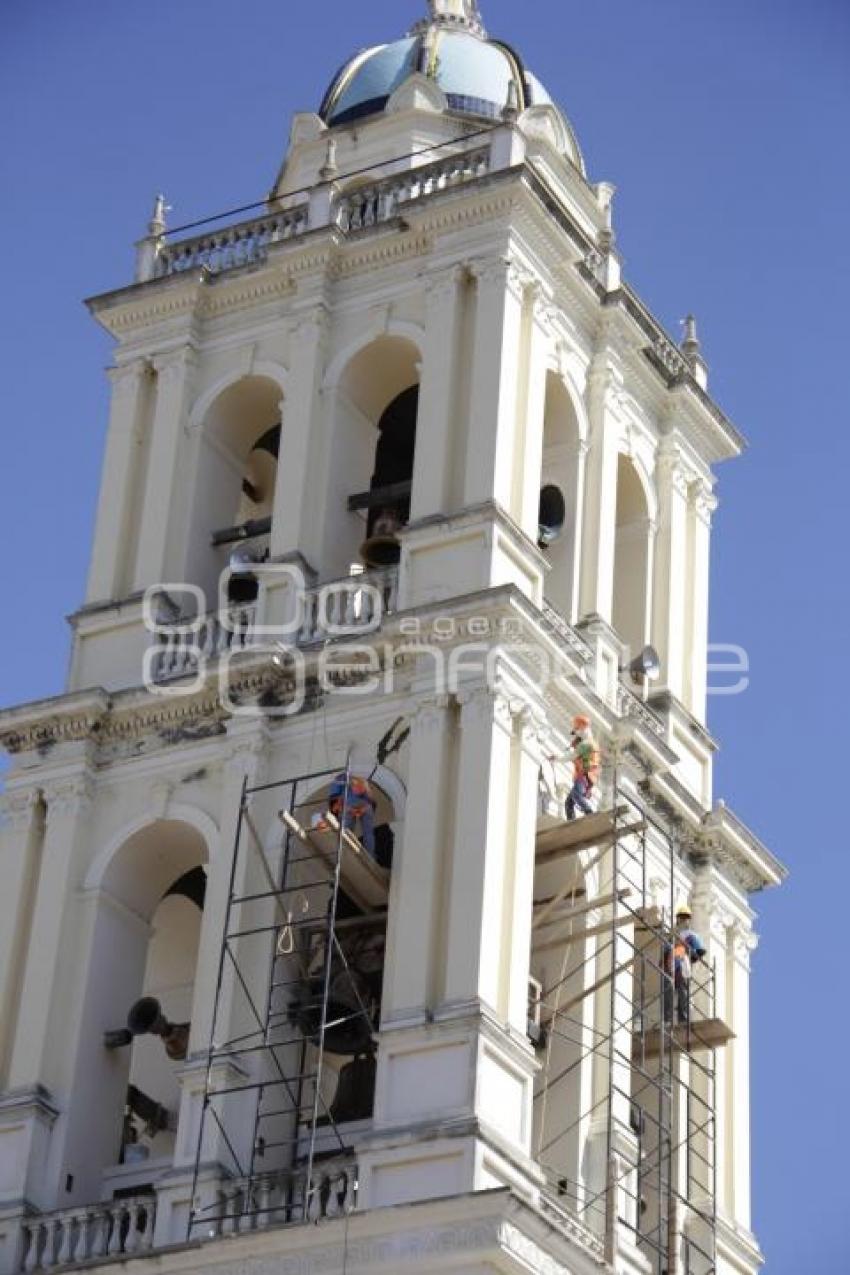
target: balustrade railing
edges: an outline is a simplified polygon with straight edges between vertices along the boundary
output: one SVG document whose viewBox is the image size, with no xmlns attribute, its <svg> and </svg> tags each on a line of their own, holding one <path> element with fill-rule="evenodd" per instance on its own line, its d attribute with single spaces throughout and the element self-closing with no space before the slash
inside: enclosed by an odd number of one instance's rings
<svg viewBox="0 0 850 1275">
<path fill-rule="evenodd" d="M 201 664 L 226 652 L 245 649 L 256 641 L 257 603 L 231 607 L 227 612 L 212 612 L 193 621 L 177 621 L 173 627 L 161 628 L 157 634 L 157 648 L 152 663 L 152 677 L 157 682 L 196 673 Z"/>
<path fill-rule="evenodd" d="M 294 642 L 298 646 L 307 646 L 330 639 L 370 632 L 379 627 L 383 617 L 394 612 L 398 604 L 398 569 L 394 567 L 380 571 L 366 572 L 327 583 L 305 591 L 300 601 L 300 616 Z M 196 674 L 203 664 L 224 654 L 246 650 L 259 642 L 274 643 L 276 633 L 264 631 L 260 602 L 231 607 L 226 612 L 212 612 L 193 621 L 179 619 L 172 625 L 162 625 L 156 633 L 156 646 L 150 665 L 152 678 L 155 683 Z M 289 640 L 282 630 L 278 639 L 284 643 Z"/>
<path fill-rule="evenodd" d="M 297 635 L 297 645 L 302 646 L 340 636 L 349 636 L 370 631 L 378 627 L 383 617 L 396 611 L 398 601 L 398 569 L 394 567 L 379 571 L 372 571 L 334 581 L 306 591 L 303 598 L 303 611 L 302 622 Z"/>
<path fill-rule="evenodd" d="M 158 249 L 153 277 L 160 278 L 203 267 L 214 274 L 230 269 L 263 261 L 270 246 L 300 236 L 308 227 L 308 206 L 304 204 L 293 209 L 280 212 L 203 235 L 171 244 L 165 243 Z"/>
<path fill-rule="evenodd" d="M 296 1173 L 291 1177 L 286 1174 L 268 1174 L 249 1180 L 235 1180 L 221 1184 L 216 1207 L 216 1220 L 206 1233 L 215 1236 L 241 1234 L 304 1221 L 304 1181 Z M 307 1221 L 314 1222 L 350 1213 L 356 1208 L 358 1185 L 356 1161 L 351 1157 L 335 1157 L 330 1161 L 316 1162 L 307 1191 Z"/>
<path fill-rule="evenodd" d="M 25 1219 L 22 1226 L 19 1272 L 36 1272 L 77 1265 L 99 1258 L 118 1257 L 152 1249 L 157 1201 L 152 1194 L 89 1206 L 68 1209 Z"/>
<path fill-rule="evenodd" d="M 163 278 L 203 268 L 214 274 L 243 266 L 263 262 L 270 246 L 296 238 L 312 227 L 309 203 L 172 243 L 164 238 L 156 241 L 152 264 L 141 277 Z M 334 200 L 330 209 L 330 222 L 347 233 L 368 228 L 394 217 L 405 203 L 475 179 L 487 173 L 490 167 L 490 149 L 489 145 L 448 156 L 437 161 L 363 186 Z M 326 211 L 321 221 L 328 221 Z"/>
<path fill-rule="evenodd" d="M 485 146 L 449 156 L 434 163 L 419 167 L 363 187 L 340 198 L 335 205 L 335 222 L 345 232 L 365 229 L 396 216 L 401 205 L 413 200 L 477 178 L 487 173 L 490 165 L 490 147 Z"/>
</svg>

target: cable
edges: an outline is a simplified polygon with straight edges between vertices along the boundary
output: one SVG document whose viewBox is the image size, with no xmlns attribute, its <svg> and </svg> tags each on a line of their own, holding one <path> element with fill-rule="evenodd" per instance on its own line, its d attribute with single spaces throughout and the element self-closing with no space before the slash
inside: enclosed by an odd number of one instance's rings
<svg viewBox="0 0 850 1275">
<path fill-rule="evenodd" d="M 440 143 L 436 143 L 416 149 L 392 158 L 339 174 L 334 181 L 344 181 L 428 153 L 441 150 L 492 133 L 499 125 L 493 125 Z M 275 197 L 271 194 L 260 200 L 229 209 L 219 214 L 209 216 L 168 229 L 164 234 L 165 238 L 207 225 L 257 209 L 268 207 Z M 278 198 L 289 199 L 297 195 L 308 194 L 315 186 L 307 186 L 287 192 Z"/>
</svg>

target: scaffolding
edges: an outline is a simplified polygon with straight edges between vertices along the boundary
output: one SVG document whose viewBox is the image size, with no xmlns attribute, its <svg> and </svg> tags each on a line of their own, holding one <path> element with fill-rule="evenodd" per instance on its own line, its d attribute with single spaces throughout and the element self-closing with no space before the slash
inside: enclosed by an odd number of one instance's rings
<svg viewBox="0 0 850 1275">
<path fill-rule="evenodd" d="M 559 816 L 537 832 L 532 970 L 558 966 L 554 975 L 536 978 L 528 1029 L 542 1062 L 535 1092 L 534 1156 L 544 1173 L 548 1204 L 583 1222 L 602 1242 L 612 1265 L 624 1233 L 645 1256 L 653 1275 L 716 1275 L 716 1052 L 732 1035 L 716 1016 L 714 968 L 704 962 L 694 966 L 683 1021 L 676 1022 L 679 995 L 672 974 L 676 893 L 687 875 L 669 831 L 614 770 L 611 809 L 570 822 Z M 347 766 L 256 786 L 244 785 L 235 837 L 195 1160 L 189 1238 L 292 1223 L 347 1212 L 356 1205 L 357 1182 L 351 1122 L 371 1117 L 390 872 L 373 858 L 349 828 L 347 804 L 335 819 L 328 811 L 328 784 L 343 773 L 346 804 L 352 772 Z"/>
<path fill-rule="evenodd" d="M 614 769 L 611 810 L 539 832 L 537 842 L 538 896 L 535 903 L 533 963 L 545 964 L 548 953 L 561 959 L 555 978 L 535 981 L 535 1018 L 542 1065 L 535 1092 L 535 1156 L 544 1172 L 550 1195 L 604 1240 L 606 1260 L 615 1264 L 618 1239 L 625 1232 L 647 1260 L 654 1275 L 716 1275 L 716 1052 L 732 1035 L 716 1015 L 714 967 L 704 962 L 693 964 L 690 982 L 680 991 L 674 977 L 674 926 L 677 882 L 684 880 L 673 838 L 636 795 L 627 791 Z M 661 871 L 669 905 L 656 897 Z M 594 882 L 590 899 L 585 883 Z"/>
<path fill-rule="evenodd" d="M 350 828 L 351 767 L 344 766 L 254 787 L 244 782 L 234 841 L 199 1124 L 188 1227 L 189 1239 L 304 1221 L 351 1207 L 357 1186 L 340 1120 L 370 1116 L 374 1075 L 374 1046 L 383 964 L 389 872 L 370 855 Z M 343 776 L 341 807 L 334 816 L 328 808 L 327 789 Z M 331 1060 L 352 1059 L 335 1073 Z"/>
</svg>

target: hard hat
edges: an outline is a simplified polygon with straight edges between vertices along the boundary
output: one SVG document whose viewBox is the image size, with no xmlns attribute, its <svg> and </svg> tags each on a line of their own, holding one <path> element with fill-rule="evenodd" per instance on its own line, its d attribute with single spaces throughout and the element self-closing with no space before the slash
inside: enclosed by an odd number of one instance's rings
<svg viewBox="0 0 850 1275">
<path fill-rule="evenodd" d="M 572 720 L 572 729 L 575 731 L 581 731 L 589 729 L 591 725 L 590 719 L 586 716 L 582 715 L 577 715 Z"/>
<path fill-rule="evenodd" d="M 689 918 L 693 915 L 690 906 L 686 903 L 680 903 L 676 909 L 675 917 L 685 916 Z"/>
</svg>

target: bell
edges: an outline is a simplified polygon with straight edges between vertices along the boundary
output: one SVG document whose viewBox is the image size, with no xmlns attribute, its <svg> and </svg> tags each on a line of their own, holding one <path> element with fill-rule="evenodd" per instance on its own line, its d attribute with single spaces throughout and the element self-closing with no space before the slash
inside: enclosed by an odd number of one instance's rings
<svg viewBox="0 0 850 1275">
<path fill-rule="evenodd" d="M 169 1058 L 175 1061 L 185 1060 L 187 1054 L 190 1028 L 190 1023 L 172 1024 L 163 1015 L 160 1002 L 152 997 L 143 997 L 135 1002 L 128 1013 L 127 1028 L 133 1037 L 148 1034 L 160 1036 Z"/>
<path fill-rule="evenodd" d="M 341 970 L 332 977 L 329 989 L 326 1015 L 325 1048 L 332 1053 L 342 1055 L 358 1055 L 368 1052 L 372 1046 L 371 996 L 365 979 L 355 969 Z M 317 1044 L 320 1036 L 323 981 L 321 976 L 313 976 L 302 983 L 297 1000 L 290 1010 L 293 1020 L 308 1039 Z"/>
<path fill-rule="evenodd" d="M 329 1114 L 334 1124 L 371 1118 L 373 1113 L 376 1066 L 376 1059 L 374 1054 L 356 1057 L 340 1070 L 336 1093 Z"/>
<path fill-rule="evenodd" d="M 402 552 L 397 534 L 402 528 L 403 524 L 397 513 L 390 509 L 385 509 L 378 515 L 371 534 L 361 545 L 360 556 L 367 567 L 382 568 L 398 564 Z"/>
<path fill-rule="evenodd" d="M 540 548 L 546 548 L 557 540 L 562 533 L 566 519 L 566 504 L 562 491 L 555 484 L 546 484 L 540 492 L 539 513 L 538 544 Z"/>
</svg>

